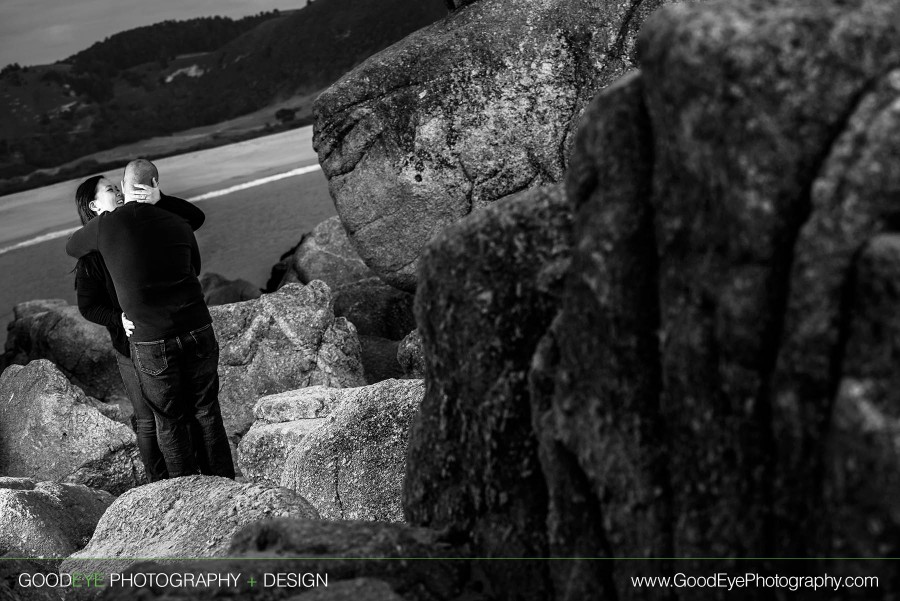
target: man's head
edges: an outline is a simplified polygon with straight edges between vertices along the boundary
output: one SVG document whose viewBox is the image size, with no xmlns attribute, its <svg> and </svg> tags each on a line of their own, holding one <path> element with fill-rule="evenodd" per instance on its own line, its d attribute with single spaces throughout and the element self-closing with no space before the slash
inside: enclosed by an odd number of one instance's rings
<svg viewBox="0 0 900 601">
<path fill-rule="evenodd" d="M 157 168 L 153 163 L 145 159 L 136 159 L 127 164 L 124 171 L 123 186 L 123 190 L 126 202 L 133 200 L 130 196 L 129 192 L 134 184 L 140 184 L 150 186 L 158 185 L 158 181 L 159 177 Z"/>
</svg>

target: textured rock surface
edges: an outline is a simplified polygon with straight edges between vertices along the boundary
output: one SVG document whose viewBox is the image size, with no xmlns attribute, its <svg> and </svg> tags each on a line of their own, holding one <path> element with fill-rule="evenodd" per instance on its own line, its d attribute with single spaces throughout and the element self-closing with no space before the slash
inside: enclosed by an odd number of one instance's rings
<svg viewBox="0 0 900 601">
<path fill-rule="evenodd" d="M 404 505 L 409 522 L 436 528 L 450 527 L 470 534 L 474 544 L 485 556 L 546 557 L 546 496 L 531 425 L 527 375 L 534 349 L 556 312 L 561 279 L 568 264 L 571 216 L 563 191 L 556 187 L 528 191 L 499 202 L 447 229 L 428 246 L 421 265 L 416 309 L 426 364 L 426 394 L 410 438 Z M 516 574 L 516 565 L 499 563 L 491 564 L 497 571 L 492 579 L 523 599 L 546 599 L 548 593 L 543 564 L 531 572 Z"/>
<path fill-rule="evenodd" d="M 313 280 L 322 280 L 333 288 L 368 278 L 374 275 L 361 259 L 347 236 L 339 217 L 335 216 L 323 221 L 310 232 L 304 235 L 292 254 L 287 260 L 286 271 L 280 284 L 295 283 L 308 283 Z"/>
<path fill-rule="evenodd" d="M 375 336 L 392 340 L 400 340 L 416 327 L 413 311 L 414 295 L 389 286 L 376 277 L 373 277 L 342 285 L 334 289 L 334 310 L 336 315 L 345 317 L 352 322 L 361 336 Z"/>
<path fill-rule="evenodd" d="M 18 586 L 18 579 L 22 573 L 37 574 L 57 574 L 58 560 L 38 560 L 4 557 L 0 556 L 0 601 L 61 601 L 63 597 L 62 590 L 57 588 L 46 588 L 24 587 Z"/>
<path fill-rule="evenodd" d="M 238 464 L 244 476 L 254 482 L 279 487 L 285 463 L 291 451 L 297 446 L 312 432 L 326 420 L 321 419 L 303 419 L 279 423 L 256 422 L 242 438 L 238 446 Z"/>
<path fill-rule="evenodd" d="M 329 387 L 320 385 L 288 391 L 262 397 L 256 403 L 253 410 L 254 417 L 262 423 L 275 423 L 306 419 L 321 418 L 326 416 L 342 401 L 344 393 L 342 389 Z"/>
<path fill-rule="evenodd" d="M 23 366 L 14 365 L 7 368 L 0 377 L 0 473 L 9 476 L 23 476 L 37 479 L 77 483 L 119 494 L 144 482 L 144 470 L 138 452 L 135 435 L 131 429 L 102 415 L 78 387 L 74 386 L 50 361 L 38 360 Z"/>
<path fill-rule="evenodd" d="M 220 347 L 220 402 L 226 429 L 233 440 L 247 431 L 253 422 L 252 407 L 260 396 L 308 386 L 321 385 L 333 387 L 359 386 L 365 383 L 360 357 L 359 341 L 353 328 L 342 318 L 334 318 L 330 289 L 322 282 L 314 281 L 306 286 L 290 284 L 257 300 L 214 307 L 210 310 Z"/>
<path fill-rule="evenodd" d="M 844 557 L 893 557 L 900 554 L 900 408 L 900 371 L 896 358 L 900 357 L 900 318 L 897 311 L 900 301 L 900 235 L 880 235 L 865 246 L 857 261 L 848 296 L 849 319 L 845 323 L 846 344 L 841 364 L 841 379 L 833 409 L 826 467 L 826 496 L 831 522 L 834 526 L 833 541 L 834 555 Z M 891 576 L 880 572 L 879 567 L 859 562 L 851 568 L 854 573 L 880 576 L 880 585 L 895 591 L 900 584 L 896 572 Z"/>
<path fill-rule="evenodd" d="M 104 327 L 89 322 L 81 316 L 76 307 L 58 299 L 30 301 L 16 305 L 13 310 L 13 321 L 9 323 L 4 360 L 6 365 L 24 365 L 36 359 L 46 359 L 52 362 L 73 382 L 89 395 L 104 401 L 120 403 L 127 401 L 108 332 Z"/>
<path fill-rule="evenodd" d="M 226 555 L 233 535 L 241 528 L 258 520 L 275 517 L 318 518 L 315 510 L 299 495 L 283 488 L 237 483 L 229 479 L 212 476 L 188 476 L 153 483 L 130 491 L 115 500 L 103 516 L 88 546 L 62 563 L 59 571 L 104 572 L 120 572 L 133 563 L 133 558 L 170 558 L 213 557 Z"/>
<path fill-rule="evenodd" d="M 99 520 L 114 498 L 110 493 L 75 484 L 62 484 L 54 482 L 37 482 L 27 479 L 0 478 L 0 555 L 9 554 L 21 557 L 65 557 L 85 546 L 90 539 Z"/>
<path fill-rule="evenodd" d="M 169 599 L 255 599 L 269 601 L 285 599 L 289 591 L 279 588 L 251 588 L 244 579 L 252 576 L 261 582 L 263 573 L 311 573 L 328 574 L 329 589 L 340 582 L 366 578 L 376 579 L 385 583 L 404 600 L 411 601 L 454 601 L 460 599 L 487 601 L 482 595 L 463 592 L 467 585 L 476 585 L 472 573 L 477 564 L 460 559 L 453 561 L 426 560 L 410 561 L 404 558 L 464 558 L 465 554 L 443 535 L 433 531 L 396 524 L 366 522 L 276 519 L 249 524 L 235 535 L 227 554 L 231 559 L 214 562 L 219 573 L 241 573 L 242 577 L 238 587 L 209 588 L 165 587 L 158 589 L 109 588 L 102 597 L 103 601 L 164 598 Z M 180 562 L 176 564 L 141 563 L 133 567 L 136 572 L 209 573 L 210 562 Z M 324 594 L 328 589 L 302 590 L 301 599 L 317 591 Z M 360 558 L 386 558 L 381 561 Z"/>
<path fill-rule="evenodd" d="M 384 521 L 402 521 L 401 493 L 406 467 L 407 444 L 411 420 L 418 410 L 425 389 L 421 380 L 388 380 L 374 385 L 341 391 L 342 399 L 327 418 L 322 426 L 309 434 L 291 452 L 285 464 L 281 485 L 295 490 L 305 498 L 327 519 L 358 519 Z"/>
<path fill-rule="evenodd" d="M 397 360 L 403 371 L 404 377 L 409 378 L 425 378 L 425 359 L 422 346 L 422 338 L 417 328 L 411 332 L 400 342 L 397 353 Z"/>
<path fill-rule="evenodd" d="M 535 424 L 550 501 L 549 532 L 552 553 L 570 556 L 829 556 L 852 541 L 868 554 L 896 532 L 892 486 L 874 466 L 896 465 L 883 444 L 867 448 L 863 470 L 843 476 L 871 483 L 865 504 L 834 477 L 847 468 L 833 458 L 831 482 L 826 478 L 829 434 L 839 427 L 832 449 L 857 448 L 866 437 L 860 414 L 880 401 L 859 394 L 857 358 L 875 367 L 891 346 L 879 337 L 853 347 L 850 341 L 855 255 L 875 234 L 899 226 L 896 190 L 900 189 L 897 98 L 900 94 L 897 39 L 900 7 L 890 1 L 794 2 L 767 0 L 669 7 L 647 22 L 639 45 L 643 72 L 600 95 L 579 134 L 571 157 L 567 188 L 575 213 L 574 254 L 560 312 L 535 359 L 532 377 Z M 670 574 L 673 567 L 662 561 L 640 568 L 627 562 L 553 564 L 556 600 L 615 596 L 620 599 L 668 598 L 668 593 L 635 590 L 630 575 Z M 840 518 L 823 520 L 829 486 Z M 822 564 L 810 570 L 847 573 L 854 564 Z M 890 305 L 890 294 L 877 301 L 855 299 L 856 306 Z M 838 390 L 837 409 L 844 412 L 842 426 L 830 418 Z M 882 405 L 872 416 L 888 417 Z"/>
<path fill-rule="evenodd" d="M 570 137 L 578 114 L 597 91 L 633 66 L 634 37 L 645 17 L 665 2 L 661 0 L 632 0 L 614 3 L 598 0 L 549 0 L 538 2 L 515 0 L 481 0 L 414 34 L 361 64 L 317 98 L 314 143 L 341 221 L 363 260 L 388 284 L 411 291 L 415 289 L 417 260 L 425 244 L 441 229 L 489 203 L 523 189 L 562 180 Z"/>
<path fill-rule="evenodd" d="M 199 278 L 205 300 L 208 306 L 214 306 L 256 299 L 262 295 L 259 288 L 250 282 L 242 279 L 230 280 L 219 274 L 211 272 L 206 272 Z"/>
<path fill-rule="evenodd" d="M 290 451 L 299 444 L 306 435 L 323 423 L 325 418 L 342 400 L 342 389 L 319 386 L 313 386 L 262 397 L 258 400 L 252 411 L 256 420 L 250 430 L 242 438 L 238 447 L 238 463 L 244 475 L 252 481 L 263 484 L 279 485 L 285 462 Z"/>
</svg>

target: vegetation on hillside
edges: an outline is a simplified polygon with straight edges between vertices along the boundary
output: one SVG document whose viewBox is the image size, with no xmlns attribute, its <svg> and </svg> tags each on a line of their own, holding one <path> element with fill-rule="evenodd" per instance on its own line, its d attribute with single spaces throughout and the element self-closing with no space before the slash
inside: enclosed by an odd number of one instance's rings
<svg viewBox="0 0 900 601">
<path fill-rule="evenodd" d="M 255 111 L 297 93 L 310 93 L 324 88 L 367 57 L 446 14 L 442 0 L 381 0 L 377 3 L 361 3 L 354 0 L 319 0 L 300 10 L 262 13 L 236 21 L 222 17 L 163 22 L 112 36 L 55 65 L 28 67 L 9 65 L 0 72 L 0 179 L 7 179 L 73 161 L 88 154 L 143 139 L 212 124 Z"/>
</svg>

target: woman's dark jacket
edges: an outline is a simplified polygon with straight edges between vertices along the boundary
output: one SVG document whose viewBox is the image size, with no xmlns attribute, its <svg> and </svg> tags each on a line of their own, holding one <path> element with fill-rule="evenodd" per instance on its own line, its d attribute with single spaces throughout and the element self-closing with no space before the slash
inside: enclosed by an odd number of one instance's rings
<svg viewBox="0 0 900 601">
<path fill-rule="evenodd" d="M 121 319 L 122 311 L 111 276 L 99 252 L 93 252 L 81 258 L 76 267 L 76 280 L 77 302 L 80 313 L 89 321 L 105 326 L 109 332 L 113 347 L 122 355 L 130 357 L 129 343 Z M 204 223 L 205 213 L 189 202 L 182 199 L 161 194 L 161 198 L 156 205 L 185 219 L 194 232 Z M 198 259 L 195 268 L 199 277 L 200 266 Z"/>
</svg>

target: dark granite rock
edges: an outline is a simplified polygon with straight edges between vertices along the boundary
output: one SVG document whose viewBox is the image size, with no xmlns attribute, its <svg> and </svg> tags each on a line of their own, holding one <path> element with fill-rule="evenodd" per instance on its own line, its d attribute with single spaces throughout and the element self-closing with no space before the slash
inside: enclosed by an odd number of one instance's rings
<svg viewBox="0 0 900 601">
<path fill-rule="evenodd" d="M 560 188 L 534 189 L 496 203 L 443 231 L 428 247 L 422 259 L 416 309 L 426 366 L 426 393 L 410 438 L 404 503 L 408 522 L 435 528 L 452 528 L 467 533 L 482 556 L 543 557 L 547 554 L 546 522 L 547 500 L 532 429 L 527 376 L 534 351 L 558 307 L 561 279 L 568 265 L 571 212 Z M 543 564 L 532 571 L 518 569 L 514 563 L 491 563 L 493 581 L 509 590 L 509 598 L 546 599 L 549 593 Z"/>
<path fill-rule="evenodd" d="M 345 581 L 352 582 L 361 578 L 377 580 L 387 584 L 399 597 L 408 601 L 486 601 L 486 597 L 473 592 L 467 593 L 466 588 L 475 582 L 478 563 L 466 560 L 466 550 L 457 546 L 442 533 L 400 524 L 370 522 L 275 519 L 249 524 L 235 535 L 227 554 L 230 559 L 212 562 L 182 562 L 178 564 L 141 563 L 132 567 L 131 571 L 163 573 L 206 573 L 213 569 L 220 573 L 241 573 L 242 577 L 238 587 L 191 588 L 168 586 L 149 588 L 108 588 L 100 598 L 105 601 L 157 599 L 244 599 L 250 597 L 263 601 L 283 600 L 291 594 L 290 589 L 251 587 L 246 582 L 251 576 L 260 582 L 264 573 L 327 574 L 329 587 Z M 312 590 L 302 589 L 301 599 L 314 592 L 324 594 L 328 591 L 322 587 Z M 444 561 L 433 558 L 459 558 Z"/>
<path fill-rule="evenodd" d="M 413 313 L 414 295 L 387 285 L 375 276 L 365 279 L 341 285 L 333 290 L 334 298 L 334 311 L 336 315 L 345 317 L 354 325 L 361 336 L 371 336 L 394 340 L 400 340 L 416 327 L 415 318 Z"/>
<path fill-rule="evenodd" d="M 403 374 L 402 368 L 398 361 L 398 353 L 399 341 L 373 336 L 364 336 L 359 336 L 361 348 L 361 356 L 367 383 L 372 384 L 393 378 L 400 378 Z"/>
</svg>

